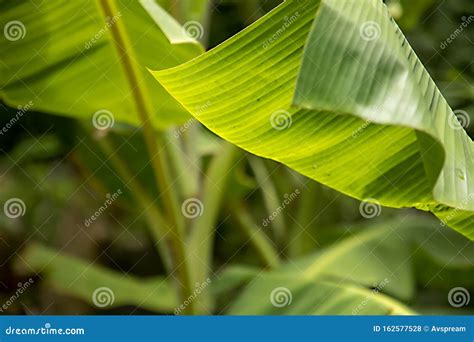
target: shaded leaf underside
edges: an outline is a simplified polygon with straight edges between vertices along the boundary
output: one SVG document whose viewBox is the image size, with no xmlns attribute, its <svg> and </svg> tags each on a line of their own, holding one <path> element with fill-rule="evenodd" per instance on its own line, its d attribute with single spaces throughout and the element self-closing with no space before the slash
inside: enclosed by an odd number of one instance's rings
<svg viewBox="0 0 474 342">
<path fill-rule="evenodd" d="M 216 134 L 256 155 L 276 160 L 315 180 L 361 200 L 375 200 L 389 207 L 412 207 L 433 212 L 447 224 L 470 238 L 474 238 L 474 162 L 473 143 L 457 120 L 453 112 L 394 22 L 382 2 L 377 0 L 352 1 L 334 0 L 292 0 L 286 2 L 256 23 L 209 52 L 178 67 L 153 73 L 159 82 L 200 121 Z"/>
<path fill-rule="evenodd" d="M 154 126 L 160 128 L 185 122 L 190 116 L 147 72 L 146 67 L 157 69 L 170 68 L 193 58 L 202 52 L 202 47 L 195 41 L 186 38 L 179 24 L 152 0 L 133 1 L 116 0 L 117 13 L 107 21 L 97 1 L 73 1 L 61 0 L 38 2 L 30 1 L 5 3 L 0 14 L 0 23 L 2 27 L 17 20 L 23 25 L 23 39 L 9 41 L 4 34 L 0 36 L 0 54 L 2 58 L 0 65 L 0 100 L 13 107 L 24 106 L 31 100 L 35 111 L 88 119 L 95 113 L 102 110 L 110 111 L 116 121 L 136 125 L 140 122 L 130 88 L 123 71 L 123 58 L 125 54 L 133 56 L 143 75 L 140 86 L 152 93 L 151 102 L 155 111 L 151 114 Z M 131 51 L 124 51 L 119 55 L 115 49 L 110 28 L 122 21 L 126 35 L 132 37 Z M 165 31 L 160 30 L 165 23 L 169 29 Z"/>
</svg>

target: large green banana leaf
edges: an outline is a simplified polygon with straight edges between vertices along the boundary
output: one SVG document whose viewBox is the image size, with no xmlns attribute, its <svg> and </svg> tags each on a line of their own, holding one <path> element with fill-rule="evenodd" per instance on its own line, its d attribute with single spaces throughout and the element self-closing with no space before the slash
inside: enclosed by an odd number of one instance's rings
<svg viewBox="0 0 474 342">
<path fill-rule="evenodd" d="M 1 1 L 0 26 L 8 29 L 9 34 L 0 35 L 0 100 L 13 107 L 31 102 L 34 110 L 79 118 L 90 118 L 97 112 L 101 113 L 104 126 L 112 120 L 133 124 L 139 123 L 136 107 L 122 66 L 124 54 L 136 59 L 136 63 L 142 70 L 143 81 L 133 87 L 143 87 L 153 95 L 149 100 L 154 106 L 154 111 L 151 115 L 155 127 L 162 128 L 177 123 L 183 123 L 190 115 L 146 72 L 146 67 L 157 69 L 172 67 L 193 58 L 203 51 L 198 42 L 190 38 L 177 22 L 152 0 L 106 0 L 116 2 L 117 12 L 107 23 L 98 0 L 78 1 L 61 0 L 51 1 Z M 123 51 L 118 55 L 111 33 L 113 25 L 123 25 L 125 34 L 129 37 L 131 51 Z"/>
<path fill-rule="evenodd" d="M 200 121 L 211 130 L 227 140 L 257 155 L 276 160 L 313 179 L 358 199 L 378 202 L 389 207 L 413 207 L 434 213 L 446 224 L 474 239 L 474 152 L 473 143 L 402 34 L 381 0 L 288 0 L 256 23 L 209 52 L 181 66 L 153 73 L 159 82 Z"/>
</svg>

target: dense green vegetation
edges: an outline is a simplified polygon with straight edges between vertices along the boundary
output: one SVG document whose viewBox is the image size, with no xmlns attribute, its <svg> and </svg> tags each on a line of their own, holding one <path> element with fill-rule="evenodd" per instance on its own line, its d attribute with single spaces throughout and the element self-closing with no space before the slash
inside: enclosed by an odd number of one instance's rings
<svg viewBox="0 0 474 342">
<path fill-rule="evenodd" d="M 87 313 L 134 314 L 366 314 L 470 313 L 470 295 L 474 290 L 474 157 L 471 119 L 474 108 L 474 5 L 467 0 L 441 1 L 318 0 L 280 1 L 56 0 L 39 3 L 0 1 L 3 34 L 0 38 L 1 172 L 3 213 L 0 217 L 0 296 L 2 314 L 83 314 Z"/>
</svg>

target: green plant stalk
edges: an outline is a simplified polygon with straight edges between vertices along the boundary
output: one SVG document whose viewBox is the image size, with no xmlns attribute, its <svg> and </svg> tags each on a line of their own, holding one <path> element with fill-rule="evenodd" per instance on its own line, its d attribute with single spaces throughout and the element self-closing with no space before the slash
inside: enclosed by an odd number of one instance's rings
<svg viewBox="0 0 474 342">
<path fill-rule="evenodd" d="M 209 277 L 209 269 L 207 265 L 213 264 L 211 261 L 216 224 L 223 199 L 225 189 L 232 169 L 232 165 L 241 154 L 239 149 L 233 145 L 223 142 L 224 146 L 213 158 L 208 169 L 202 192 L 202 199 L 204 210 L 202 216 L 196 218 L 189 239 L 190 251 L 197 256 L 198 261 L 193 266 L 193 275 L 196 282 L 203 282 Z M 206 293 L 196 298 L 196 303 L 201 308 L 207 308 L 209 311 L 212 307 L 211 299 Z"/>
<path fill-rule="evenodd" d="M 323 209 L 320 204 L 325 202 L 324 201 L 321 185 L 315 182 L 310 181 L 306 183 L 306 189 L 303 190 L 301 197 L 298 202 L 298 209 L 296 219 L 297 224 L 295 223 L 291 231 L 287 248 L 291 257 L 298 257 L 315 250 L 319 247 L 319 243 L 315 240 L 317 235 L 316 233 L 317 229 L 321 222 L 320 216 Z M 308 236 L 312 234 L 314 236 Z"/>
<path fill-rule="evenodd" d="M 255 248 L 262 260 L 268 268 L 277 268 L 280 264 L 280 259 L 278 254 L 272 241 L 262 232 L 261 228 L 256 225 L 247 210 L 243 208 L 239 208 L 238 210 L 233 209 L 233 215 L 236 220 L 238 225 L 249 239 L 252 244 Z"/>
<path fill-rule="evenodd" d="M 190 178 L 195 179 L 198 184 L 201 176 L 201 170 L 203 167 L 203 163 L 198 146 L 195 142 L 199 139 L 200 131 L 200 123 L 196 120 L 191 123 L 189 127 L 184 133 L 182 137 L 183 143 L 183 147 L 184 155 L 188 158 L 187 172 L 191 175 Z M 199 192 L 199 183 L 196 188 Z"/>
<path fill-rule="evenodd" d="M 281 202 L 279 198 L 278 192 L 264 163 L 262 160 L 256 157 L 250 156 L 249 159 L 249 163 L 254 173 L 262 193 L 266 209 L 269 216 L 280 206 Z M 281 246 L 285 240 L 287 232 L 286 224 L 283 215 L 279 215 L 272 221 L 271 226 L 273 229 L 275 241 Z"/>
<path fill-rule="evenodd" d="M 193 295 L 193 285 L 188 265 L 188 260 L 185 246 L 184 221 L 180 211 L 177 196 L 172 190 L 172 185 L 170 174 L 167 165 L 167 160 L 165 150 L 159 151 L 157 146 L 164 147 L 164 139 L 160 134 L 156 134 L 151 123 L 151 115 L 152 111 L 151 106 L 148 101 L 149 97 L 146 90 L 141 86 L 142 80 L 141 74 L 135 63 L 136 59 L 133 55 L 133 51 L 121 21 L 117 20 L 110 28 L 117 53 L 119 56 L 136 105 L 137 111 L 142 121 L 144 138 L 147 147 L 158 188 L 162 191 L 166 217 L 173 229 L 169 234 L 172 240 L 174 264 L 178 278 L 179 297 L 183 302 Z M 100 0 L 100 4 L 105 16 L 113 17 L 118 13 L 115 5 L 114 0 Z M 192 300 L 183 312 L 191 315 L 194 311 L 194 305 Z"/>
<path fill-rule="evenodd" d="M 168 131 L 167 134 L 167 138 L 171 143 L 169 144 L 170 160 L 174 168 L 174 172 L 179 175 L 182 174 L 186 174 L 186 177 L 181 177 L 176 181 L 179 185 L 180 191 L 182 198 L 189 198 L 197 196 L 199 189 L 199 180 L 198 173 L 190 172 L 190 168 L 195 169 L 189 164 L 193 163 L 188 161 L 189 157 L 187 153 L 184 149 L 183 142 L 181 138 L 174 135 L 172 131 Z M 176 139 L 174 143 L 172 139 Z"/>
</svg>

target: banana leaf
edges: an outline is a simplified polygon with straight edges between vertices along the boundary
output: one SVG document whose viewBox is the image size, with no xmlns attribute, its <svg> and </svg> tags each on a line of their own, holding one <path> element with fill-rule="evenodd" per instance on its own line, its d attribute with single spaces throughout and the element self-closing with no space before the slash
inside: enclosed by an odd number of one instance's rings
<svg viewBox="0 0 474 342">
<path fill-rule="evenodd" d="M 133 1 L 129 0 L 77 1 L 58 0 L 38 2 L 32 1 L 1 1 L 0 25 L 8 32 L 0 37 L 0 54 L 2 58 L 0 65 L 0 100 L 12 107 L 23 106 L 31 102 L 33 110 L 83 119 L 95 118 L 94 122 L 99 129 L 112 127 L 120 122 L 136 125 L 140 123 L 130 84 L 127 80 L 124 67 L 124 54 L 132 57 L 143 78 L 133 87 L 141 87 L 154 95 L 149 100 L 153 105 L 152 121 L 156 128 L 165 128 L 171 125 L 182 123 L 189 119 L 189 114 L 147 73 L 146 68 L 160 69 L 174 66 L 194 58 L 203 51 L 202 46 L 185 32 L 183 28 L 153 0 Z M 111 32 L 117 24 L 124 27 L 122 34 L 130 40 L 129 49 L 118 52 Z M 103 10 L 104 3 L 115 3 L 116 11 L 113 16 L 106 16 Z"/>
<path fill-rule="evenodd" d="M 319 182 L 358 199 L 395 208 L 413 207 L 434 213 L 445 224 L 474 240 L 474 144 L 403 35 L 381 0 L 288 0 L 260 20 L 214 49 L 187 63 L 171 69 L 153 72 L 158 81 L 189 111 L 208 128 L 223 138 L 256 155 L 278 161 Z"/>
</svg>

